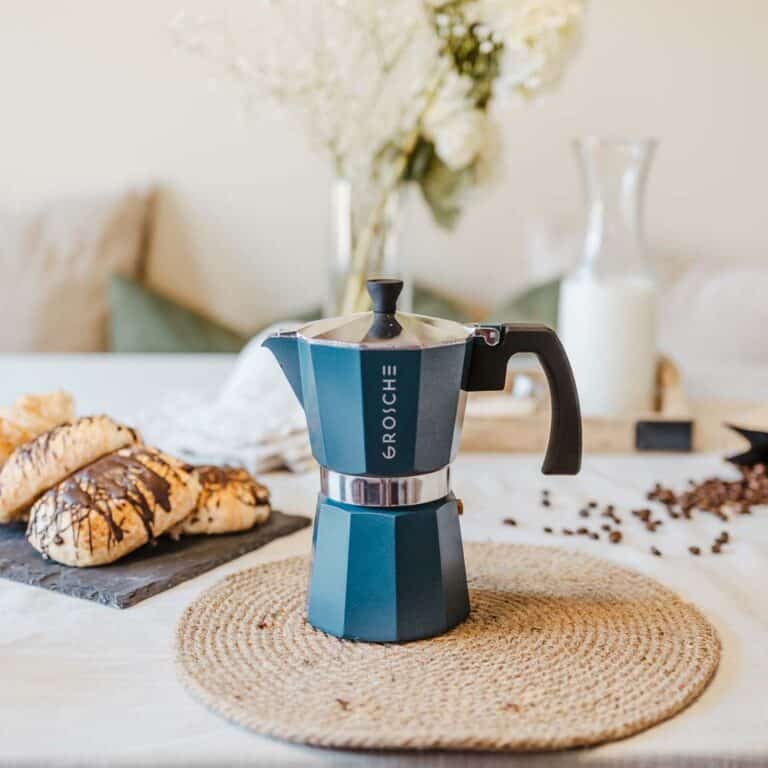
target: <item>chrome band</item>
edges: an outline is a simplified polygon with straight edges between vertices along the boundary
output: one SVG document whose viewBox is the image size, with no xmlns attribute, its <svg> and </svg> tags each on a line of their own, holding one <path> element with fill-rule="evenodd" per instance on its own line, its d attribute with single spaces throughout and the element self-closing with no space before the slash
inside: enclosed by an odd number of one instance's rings
<svg viewBox="0 0 768 768">
<path fill-rule="evenodd" d="M 443 498 L 450 492 L 449 466 L 434 472 L 420 475 L 396 477 L 381 477 L 349 475 L 338 473 L 321 466 L 321 492 L 330 499 L 340 502 L 360 506 L 383 507 L 396 507 L 416 505 L 433 501 Z"/>
</svg>

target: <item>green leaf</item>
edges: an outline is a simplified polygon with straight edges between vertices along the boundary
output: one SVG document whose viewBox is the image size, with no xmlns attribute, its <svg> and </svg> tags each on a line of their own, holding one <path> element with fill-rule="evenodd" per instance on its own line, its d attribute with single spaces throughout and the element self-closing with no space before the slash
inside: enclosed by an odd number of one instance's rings
<svg viewBox="0 0 768 768">
<path fill-rule="evenodd" d="M 474 169 L 470 167 L 459 170 L 453 170 L 434 155 L 427 171 L 420 180 L 420 186 L 425 200 L 430 208 L 433 218 L 438 225 L 447 229 L 452 229 L 458 220 L 465 194 L 473 184 L 475 178 Z"/>
<path fill-rule="evenodd" d="M 435 152 L 433 143 L 422 136 L 420 136 L 413 151 L 408 159 L 408 163 L 404 176 L 404 181 L 420 181 L 428 171 L 432 162 Z"/>
</svg>

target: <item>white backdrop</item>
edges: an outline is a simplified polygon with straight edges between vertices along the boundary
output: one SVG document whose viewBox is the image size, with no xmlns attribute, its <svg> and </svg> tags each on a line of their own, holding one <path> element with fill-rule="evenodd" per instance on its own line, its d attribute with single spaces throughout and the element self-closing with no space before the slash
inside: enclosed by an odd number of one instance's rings
<svg viewBox="0 0 768 768">
<path fill-rule="evenodd" d="M 151 279 L 170 293 L 244 329 L 320 299 L 324 291 L 328 171 L 321 157 L 313 155 L 288 119 L 258 110 L 247 118 L 235 91 L 207 88 L 205 68 L 174 49 L 166 26 L 185 0 L 0 0 L 0 201 L 43 199 L 154 179 L 162 187 L 161 210 L 153 248 Z M 529 232 L 566 233 L 580 228 L 582 194 L 567 139 L 583 133 L 657 136 L 662 142 L 649 181 L 648 236 L 656 252 L 716 261 L 763 258 L 768 251 L 764 181 L 768 176 L 768 107 L 766 103 L 768 4 L 759 0 L 644 0 L 592 0 L 585 44 L 559 91 L 531 105 L 513 107 L 505 115 L 505 157 L 500 180 L 474 199 L 456 232 L 449 236 L 434 229 L 422 211 L 413 216 L 407 242 L 419 276 L 476 304 L 492 304 L 550 265 L 545 253 L 530 264 Z M 256 0 L 235 0 L 255 8 Z"/>
</svg>

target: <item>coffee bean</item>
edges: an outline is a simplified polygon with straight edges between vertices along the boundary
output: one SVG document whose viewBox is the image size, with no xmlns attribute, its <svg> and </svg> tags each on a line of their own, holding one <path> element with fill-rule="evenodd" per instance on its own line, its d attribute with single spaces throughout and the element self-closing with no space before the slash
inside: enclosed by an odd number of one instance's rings
<svg viewBox="0 0 768 768">
<path fill-rule="evenodd" d="M 587 506 L 592 509 L 597 508 L 598 504 L 596 501 L 592 500 L 590 501 L 589 501 Z"/>
<path fill-rule="evenodd" d="M 729 533 L 726 530 L 722 531 L 718 537 L 717 541 L 721 543 L 728 543 L 730 539 Z"/>
<path fill-rule="evenodd" d="M 701 554 L 701 552 L 700 547 L 696 546 L 691 546 L 687 549 L 691 554 L 697 556 Z"/>
<path fill-rule="evenodd" d="M 577 534 L 582 535 L 587 535 L 589 532 L 587 528 L 585 527 L 581 527 L 577 529 Z"/>
<path fill-rule="evenodd" d="M 622 536 L 621 532 L 617 531 L 612 531 L 609 536 L 610 543 L 618 543 L 622 541 Z"/>
<path fill-rule="evenodd" d="M 573 530 L 572 530 L 568 528 L 563 528 L 562 531 L 563 534 L 568 536 L 573 535 Z"/>
<path fill-rule="evenodd" d="M 549 499 L 548 498 L 544 498 L 541 502 L 541 506 L 546 507 L 550 507 L 551 505 L 551 503 Z"/>
<path fill-rule="evenodd" d="M 711 551 L 713 554 L 717 554 L 721 553 L 721 546 L 718 542 L 714 542 L 711 547 Z"/>
<path fill-rule="evenodd" d="M 503 524 L 511 526 L 517 526 L 517 523 L 515 519 L 510 517 L 508 517 L 503 519 Z"/>
<path fill-rule="evenodd" d="M 604 524 L 602 525 L 601 526 L 601 530 L 608 532 L 611 531 L 611 526 L 608 524 Z"/>
<path fill-rule="evenodd" d="M 739 467 L 741 477 L 737 480 L 725 480 L 715 477 L 709 477 L 700 482 L 689 480 L 687 489 L 679 494 L 657 483 L 647 496 L 666 505 L 671 517 L 672 508 L 677 505 L 684 519 L 691 520 L 693 511 L 709 512 L 725 523 L 729 520 L 729 511 L 733 510 L 741 514 L 750 514 L 753 505 L 768 503 L 768 478 L 764 464 L 757 464 L 751 467 L 747 466 Z"/>
<path fill-rule="evenodd" d="M 551 527 L 547 526 L 548 527 L 544 527 L 543 530 L 546 533 L 551 534 L 553 533 L 553 529 Z"/>
<path fill-rule="evenodd" d="M 654 556 L 661 557 L 662 553 L 659 549 L 655 547 L 650 547 L 650 551 Z"/>
<path fill-rule="evenodd" d="M 579 514 L 582 518 L 586 518 L 590 517 L 590 511 L 586 508 L 582 508 L 584 509 L 579 510 Z"/>
<path fill-rule="evenodd" d="M 589 533 L 589 538 L 592 540 L 597 540 L 600 538 L 598 533 L 596 532 L 593 532 Z"/>
</svg>

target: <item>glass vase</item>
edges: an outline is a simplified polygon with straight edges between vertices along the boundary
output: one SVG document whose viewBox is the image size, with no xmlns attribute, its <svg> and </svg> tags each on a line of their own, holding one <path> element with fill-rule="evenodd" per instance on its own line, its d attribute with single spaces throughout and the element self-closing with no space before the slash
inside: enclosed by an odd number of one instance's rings
<svg viewBox="0 0 768 768">
<path fill-rule="evenodd" d="M 371 305 L 365 286 L 367 279 L 383 277 L 403 279 L 404 288 L 398 302 L 398 310 L 408 312 L 412 311 L 412 283 L 403 254 L 402 235 L 403 212 L 409 191 L 402 185 L 388 192 L 359 190 L 347 179 L 335 179 L 331 192 L 331 236 L 327 299 L 324 310 L 327 317 L 343 315 L 369 310 Z"/>
<path fill-rule="evenodd" d="M 646 139 L 613 140 L 589 138 L 575 141 L 574 147 L 581 169 L 587 201 L 587 224 L 581 260 L 577 267 L 562 283 L 559 302 L 559 331 L 573 367 L 584 415 L 612 417 L 649 411 L 653 408 L 657 360 L 656 337 L 656 281 L 646 250 L 643 227 L 643 209 L 647 177 L 656 142 Z"/>
</svg>

